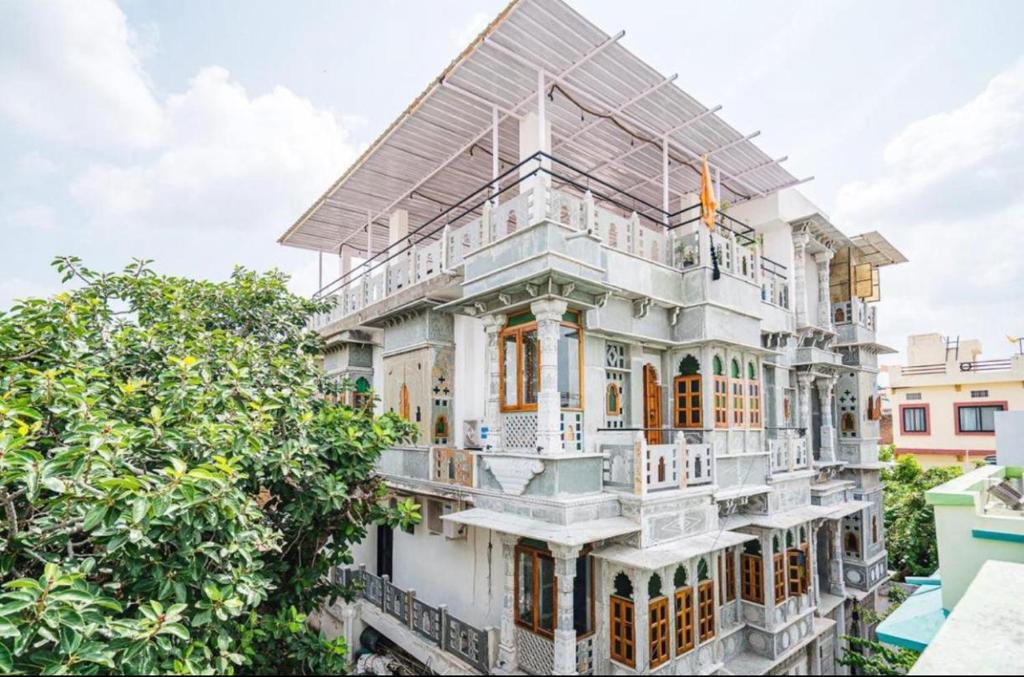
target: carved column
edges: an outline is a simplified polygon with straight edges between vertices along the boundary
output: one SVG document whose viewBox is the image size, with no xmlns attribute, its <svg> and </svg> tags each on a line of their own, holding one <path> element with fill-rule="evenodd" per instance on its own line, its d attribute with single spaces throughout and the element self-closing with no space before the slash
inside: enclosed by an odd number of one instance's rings
<svg viewBox="0 0 1024 677">
<path fill-rule="evenodd" d="M 576 575 L 577 559 L 580 550 L 580 546 L 566 546 L 548 543 L 554 559 L 557 590 L 557 626 L 555 631 L 554 648 L 553 675 L 576 675 L 576 632 L 574 626 L 574 580 Z"/>
<path fill-rule="evenodd" d="M 506 316 L 502 314 L 495 314 L 482 317 L 486 334 L 486 353 L 487 385 L 484 420 L 489 431 L 485 445 L 494 450 L 500 450 L 502 445 L 501 435 L 500 394 L 498 337 L 507 320 Z"/>
<path fill-rule="evenodd" d="M 798 231 L 793 234 L 794 254 L 793 270 L 794 278 L 794 309 L 796 317 L 796 323 L 798 327 L 808 326 L 808 320 L 805 261 L 806 255 L 806 247 L 809 242 L 809 236 L 806 232 Z"/>
<path fill-rule="evenodd" d="M 807 447 L 809 456 L 813 456 L 813 449 L 811 449 L 813 437 L 811 433 L 811 384 L 814 377 L 810 372 L 797 372 L 798 386 L 799 414 L 798 427 L 804 429 L 805 443 Z M 795 461 L 795 449 L 790 450 L 790 463 L 792 468 Z"/>
<path fill-rule="evenodd" d="M 832 330 L 832 320 L 830 296 L 830 262 L 834 255 L 831 250 L 815 253 L 814 258 L 817 266 L 818 286 L 818 312 L 817 323 L 821 328 Z"/>
<path fill-rule="evenodd" d="M 541 363 L 540 386 L 537 405 L 537 446 L 540 453 L 548 455 L 561 454 L 563 450 L 561 427 L 561 397 L 558 385 L 558 345 L 561 321 L 568 305 L 565 301 L 554 299 L 546 299 L 533 302 L 530 307 L 537 321 L 537 329 Z"/>
<path fill-rule="evenodd" d="M 825 462 L 832 462 L 836 461 L 835 446 L 835 429 L 832 418 L 832 399 L 837 378 L 834 374 L 817 378 L 815 384 L 819 400 L 821 415 L 820 435 L 821 441 L 820 459 Z"/>
<path fill-rule="evenodd" d="M 829 530 L 831 557 L 829 563 L 829 590 L 830 594 L 842 597 L 846 596 L 843 567 L 842 520 L 829 520 Z"/>
<path fill-rule="evenodd" d="M 500 634 L 498 664 L 504 674 L 514 673 L 518 667 L 515 634 L 514 608 L 516 602 L 515 579 L 515 548 L 517 540 L 515 536 L 507 534 L 500 534 L 504 567 L 504 590 L 500 628 Z"/>
</svg>

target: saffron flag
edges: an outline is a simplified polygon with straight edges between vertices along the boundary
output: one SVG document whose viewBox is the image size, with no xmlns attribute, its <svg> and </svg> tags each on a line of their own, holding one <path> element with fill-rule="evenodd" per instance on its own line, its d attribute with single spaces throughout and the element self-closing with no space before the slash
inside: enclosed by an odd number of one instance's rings
<svg viewBox="0 0 1024 677">
<path fill-rule="evenodd" d="M 701 185 L 700 198 L 702 209 L 702 219 L 710 230 L 714 228 L 717 205 L 714 188 L 712 182 L 709 169 L 707 155 L 704 155 L 701 177 Z"/>
</svg>

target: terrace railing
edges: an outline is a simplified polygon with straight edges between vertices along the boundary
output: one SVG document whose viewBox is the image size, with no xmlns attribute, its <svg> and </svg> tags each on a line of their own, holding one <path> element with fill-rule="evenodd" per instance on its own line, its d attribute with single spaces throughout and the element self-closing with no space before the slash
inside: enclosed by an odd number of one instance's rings
<svg viewBox="0 0 1024 677">
<path fill-rule="evenodd" d="M 474 252 L 504 238 L 535 221 L 539 215 L 577 230 L 587 230 L 601 239 L 606 247 L 685 271 L 708 261 L 709 253 L 700 251 L 700 205 L 669 213 L 545 153 L 536 153 L 416 228 L 402 238 L 318 290 L 315 296 L 335 298 L 335 307 L 313 321 L 315 329 L 356 312 L 416 284 L 457 268 Z M 711 238 L 721 271 L 756 282 L 762 271 L 752 228 L 719 211 Z M 781 290 L 773 298 L 788 301 Z M 535 177 L 548 177 L 546 182 L 529 181 Z M 551 190 L 551 195 L 537 194 L 539 190 Z M 774 265 L 776 273 L 784 276 L 783 270 Z M 506 182 L 497 192 L 493 187 Z M 538 167 L 526 172 L 533 163 Z"/>
<path fill-rule="evenodd" d="M 761 260 L 761 277 L 762 301 L 787 309 L 790 307 L 789 296 L 789 290 L 786 266 L 762 255 Z"/>
<path fill-rule="evenodd" d="M 496 629 L 490 627 L 479 629 L 450 614 L 445 605 L 432 606 L 418 599 L 414 590 L 404 590 L 392 583 L 388 576 L 379 577 L 367 571 L 364 565 L 354 568 L 338 569 L 338 575 L 344 584 L 355 589 L 356 595 L 396 620 L 428 642 L 457 657 L 486 674 L 490 673 L 496 654 L 498 634 Z"/>
<path fill-rule="evenodd" d="M 809 467 L 808 441 L 805 429 L 789 427 L 771 427 L 766 429 L 769 455 L 771 460 L 771 469 L 772 473 L 788 472 Z"/>
<path fill-rule="evenodd" d="M 1007 358 L 1005 359 L 979 360 L 960 362 L 959 366 L 960 372 L 976 372 L 1001 371 L 1013 369 L 1012 359 Z"/>
<path fill-rule="evenodd" d="M 674 434 L 674 439 L 671 443 L 651 444 L 642 430 L 632 430 L 634 437 L 632 444 L 600 444 L 601 452 L 604 456 L 604 483 L 606 487 L 628 490 L 637 495 L 714 483 L 714 458 L 710 443 L 688 443 L 684 432 L 658 429 L 658 433 L 665 439 Z"/>
</svg>

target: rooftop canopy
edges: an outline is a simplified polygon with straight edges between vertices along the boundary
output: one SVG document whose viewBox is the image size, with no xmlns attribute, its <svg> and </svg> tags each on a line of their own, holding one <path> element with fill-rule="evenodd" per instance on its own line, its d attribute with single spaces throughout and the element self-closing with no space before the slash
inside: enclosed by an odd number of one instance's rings
<svg viewBox="0 0 1024 677">
<path fill-rule="evenodd" d="M 411 228 L 425 223 L 519 163 L 519 120 L 542 104 L 552 131 L 551 154 L 576 171 L 619 188 L 620 192 L 652 205 L 665 205 L 668 200 L 699 190 L 699 157 L 705 153 L 721 184 L 721 198 L 733 204 L 801 183 L 779 165 L 785 158 L 772 159 L 749 141 L 758 134 L 742 134 L 715 114 L 721 107 L 707 108 L 675 85 L 675 76 L 664 76 L 620 44 L 624 32 L 609 36 L 560 0 L 514 0 L 418 97 L 278 240 L 285 245 L 336 253 L 345 243 L 357 251 L 379 251 L 388 245 L 387 215 L 399 209 L 407 211 Z"/>
</svg>

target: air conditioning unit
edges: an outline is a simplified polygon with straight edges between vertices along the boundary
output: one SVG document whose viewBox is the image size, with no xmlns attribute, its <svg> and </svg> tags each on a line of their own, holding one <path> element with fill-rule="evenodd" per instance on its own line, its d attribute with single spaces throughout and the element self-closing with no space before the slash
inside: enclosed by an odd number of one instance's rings
<svg viewBox="0 0 1024 677">
<path fill-rule="evenodd" d="M 449 520 L 443 520 L 443 533 L 445 537 L 450 540 L 461 540 L 466 538 L 466 525 L 455 523 Z M 443 514 L 448 515 L 458 511 L 458 507 L 456 503 L 452 502 L 445 502 L 443 508 Z"/>
<path fill-rule="evenodd" d="M 487 438 L 488 430 L 483 421 L 478 419 L 464 421 L 464 442 L 463 446 L 465 449 L 482 450 L 487 446 Z"/>
</svg>

